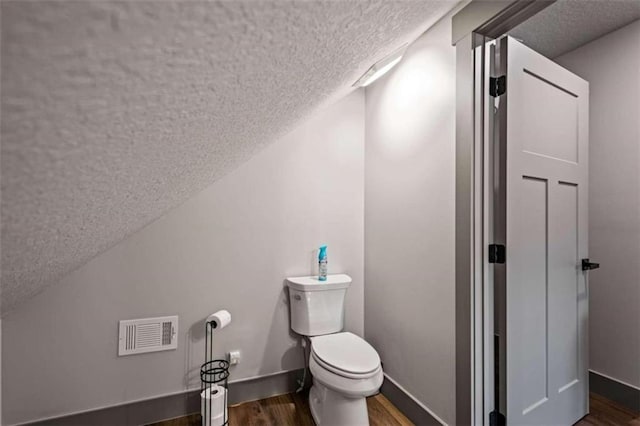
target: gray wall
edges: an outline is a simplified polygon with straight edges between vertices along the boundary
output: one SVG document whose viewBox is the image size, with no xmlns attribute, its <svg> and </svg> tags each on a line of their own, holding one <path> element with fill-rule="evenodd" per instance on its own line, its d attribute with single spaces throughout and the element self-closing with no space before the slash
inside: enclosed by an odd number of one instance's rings
<svg viewBox="0 0 640 426">
<path fill-rule="evenodd" d="M 2 424 L 2 384 L 2 354 L 2 321 L 0 318 L 0 424 Z"/>
<path fill-rule="evenodd" d="M 386 374 L 446 423 L 455 424 L 455 294 L 454 271 L 455 123 L 455 48 L 451 46 L 450 16 L 446 16 L 411 46 L 401 63 L 388 75 L 366 88 L 365 205 L 365 336 L 380 353 Z"/>
<path fill-rule="evenodd" d="M 594 371 L 640 388 L 640 20 L 560 57 L 556 61 L 590 82 L 589 256 L 595 261 L 601 263 L 601 269 L 590 273 L 589 368 Z"/>
<path fill-rule="evenodd" d="M 226 307 L 233 315 L 233 323 L 216 336 L 215 346 L 219 354 L 232 349 L 241 349 L 242 362 L 232 369 L 231 380 L 300 368 L 304 359 L 295 337 L 289 330 L 287 297 L 283 287 L 285 276 L 313 274 L 315 270 L 314 250 L 323 242 L 329 245 L 329 273 L 348 272 L 354 279 L 347 296 L 346 329 L 363 335 L 364 143 L 364 92 L 358 91 L 325 110 L 181 206 L 98 257 L 2 319 L 2 386 L 4 401 L 4 425 L 153 397 L 199 387 L 198 369 L 203 357 L 203 320 L 214 311 Z M 177 350 L 117 358 L 117 320 L 170 314 L 180 315 L 179 346 Z"/>
</svg>

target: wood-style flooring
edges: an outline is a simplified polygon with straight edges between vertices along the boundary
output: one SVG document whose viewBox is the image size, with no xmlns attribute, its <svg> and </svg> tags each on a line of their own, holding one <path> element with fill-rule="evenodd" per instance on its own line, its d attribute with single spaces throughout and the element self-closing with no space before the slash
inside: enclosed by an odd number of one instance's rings
<svg viewBox="0 0 640 426">
<path fill-rule="evenodd" d="M 576 426 L 640 426 L 640 414 L 618 404 L 597 394 L 590 393 L 590 414 L 585 417 L 576 424 Z"/>
<path fill-rule="evenodd" d="M 295 393 L 277 396 L 261 400 L 243 403 L 229 408 L 229 426 L 314 426 L 308 403 L 308 392 L 299 394 Z M 370 426 L 409 426 L 414 424 L 408 419 L 382 394 L 367 398 Z M 200 426 L 200 414 L 195 414 L 188 416 L 157 423 L 148 426 Z"/>
<path fill-rule="evenodd" d="M 314 426 L 308 404 L 307 394 L 297 394 L 293 393 L 245 403 L 230 407 L 229 412 L 229 426 Z M 575 426 L 640 426 L 640 414 L 632 411 L 596 394 L 591 393 L 590 398 L 590 414 L 578 422 Z M 366 398 L 371 426 L 404 426 L 413 425 L 388 399 L 381 394 Z M 200 426 L 200 414 L 195 414 L 175 419 L 161 422 L 148 426 Z"/>
</svg>

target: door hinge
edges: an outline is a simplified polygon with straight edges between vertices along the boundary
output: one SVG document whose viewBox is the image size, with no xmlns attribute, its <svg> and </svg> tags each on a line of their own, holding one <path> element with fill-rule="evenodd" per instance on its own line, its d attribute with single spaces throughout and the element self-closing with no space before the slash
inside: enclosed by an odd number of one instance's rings
<svg viewBox="0 0 640 426">
<path fill-rule="evenodd" d="M 493 97 L 497 97 L 503 95 L 506 91 L 506 77 L 507 76 L 503 75 L 498 77 L 490 77 L 489 93 Z"/>
<path fill-rule="evenodd" d="M 492 426 L 505 426 L 506 424 L 506 418 L 503 414 L 499 412 L 494 410 L 489 415 L 489 425 Z"/>
<path fill-rule="evenodd" d="M 488 252 L 489 259 L 489 263 L 505 264 L 506 259 L 506 247 L 501 244 L 490 244 Z"/>
</svg>

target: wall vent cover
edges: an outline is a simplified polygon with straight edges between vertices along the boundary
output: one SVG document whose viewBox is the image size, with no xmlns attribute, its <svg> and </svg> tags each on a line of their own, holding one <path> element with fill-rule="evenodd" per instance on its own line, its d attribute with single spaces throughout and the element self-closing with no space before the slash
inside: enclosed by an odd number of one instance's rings
<svg viewBox="0 0 640 426">
<path fill-rule="evenodd" d="M 119 323 L 119 344 L 118 355 L 121 356 L 143 353 L 177 349 L 178 316 L 168 316 L 162 317 L 128 320 L 121 320 Z"/>
</svg>

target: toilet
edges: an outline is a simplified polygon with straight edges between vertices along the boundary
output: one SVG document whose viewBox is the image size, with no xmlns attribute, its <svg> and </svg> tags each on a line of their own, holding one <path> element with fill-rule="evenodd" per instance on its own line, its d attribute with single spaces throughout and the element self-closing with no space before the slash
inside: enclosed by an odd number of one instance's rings
<svg viewBox="0 0 640 426">
<path fill-rule="evenodd" d="M 328 275 L 326 281 L 320 281 L 315 276 L 287 278 L 290 299 L 291 329 L 298 334 L 309 337 L 311 344 L 309 360 L 309 368 L 314 382 L 309 394 L 310 409 L 315 423 L 320 426 L 340 426 L 369 425 L 366 401 L 366 397 L 377 393 L 383 381 L 383 373 L 379 355 L 371 345 L 357 335 L 343 331 L 344 321 L 344 305 L 346 293 L 352 281 L 347 274 Z"/>
</svg>

